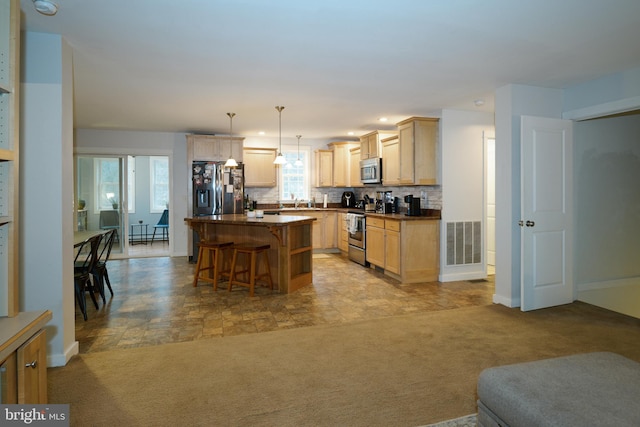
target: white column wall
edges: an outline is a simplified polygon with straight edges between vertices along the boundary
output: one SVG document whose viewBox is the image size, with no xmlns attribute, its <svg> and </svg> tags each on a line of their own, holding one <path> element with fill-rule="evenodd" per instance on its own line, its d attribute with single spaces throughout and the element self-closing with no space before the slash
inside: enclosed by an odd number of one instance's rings
<svg viewBox="0 0 640 427">
<path fill-rule="evenodd" d="M 440 236 L 440 281 L 468 280 L 486 277 L 486 269 L 485 248 L 482 249 L 482 264 L 446 266 L 446 222 L 481 221 L 483 233 L 485 229 L 484 206 L 484 175 L 483 134 L 494 136 L 494 114 L 471 111 L 453 110 L 443 110 L 441 118 L 441 137 L 440 141 L 442 190 L 442 216 Z"/>
<path fill-rule="evenodd" d="M 20 229 L 20 290 L 21 296 L 20 309 L 26 311 L 48 309 L 54 314 L 46 328 L 48 345 L 47 352 L 48 366 L 63 366 L 78 350 L 75 334 L 73 279 L 73 212 L 72 143 L 73 125 L 71 49 L 59 35 L 25 32 L 22 36 L 21 120 L 20 211 L 21 220 Z"/>
</svg>

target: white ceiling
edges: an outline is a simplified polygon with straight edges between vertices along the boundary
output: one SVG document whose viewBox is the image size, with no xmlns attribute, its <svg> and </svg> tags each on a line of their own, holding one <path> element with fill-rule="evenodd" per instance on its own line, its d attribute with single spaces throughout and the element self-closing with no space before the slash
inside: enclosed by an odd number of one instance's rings
<svg viewBox="0 0 640 427">
<path fill-rule="evenodd" d="M 428 116 L 443 108 L 476 109 L 492 112 L 494 90 L 509 83 L 562 88 L 640 65 L 640 1 L 636 0 L 156 0 L 54 0 L 60 8 L 53 18 L 37 14 L 30 0 L 21 0 L 24 30 L 61 34 L 73 49 L 75 108 L 75 128 L 88 128 L 229 134 L 228 110 L 235 112 L 234 135 L 253 136 L 263 130 L 270 136 L 278 134 L 277 104 L 286 107 L 282 113 L 283 138 L 300 134 L 308 138 L 346 139 L 350 130 L 357 136 L 369 130 L 386 128 L 409 116 Z M 381 115 L 390 118 L 387 127 L 375 122 Z M 485 106 L 475 107 L 475 99 L 485 99 Z"/>
</svg>

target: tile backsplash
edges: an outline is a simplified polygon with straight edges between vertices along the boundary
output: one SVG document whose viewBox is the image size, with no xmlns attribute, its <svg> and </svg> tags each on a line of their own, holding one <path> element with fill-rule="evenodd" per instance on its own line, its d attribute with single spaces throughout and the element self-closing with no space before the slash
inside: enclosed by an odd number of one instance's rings
<svg viewBox="0 0 640 427">
<path fill-rule="evenodd" d="M 311 187 L 311 196 L 315 197 L 316 203 L 322 203 L 324 194 L 327 194 L 329 203 L 340 203 L 342 195 L 344 191 L 354 191 L 357 200 L 363 199 L 365 194 L 374 199 L 377 191 L 391 191 L 393 196 L 400 198 L 400 202 L 404 203 L 404 196 L 409 195 L 420 198 L 424 191 L 427 199 L 426 206 L 421 202 L 421 208 L 442 210 L 442 194 L 440 186 L 401 186 L 397 187 L 375 186 L 367 186 L 365 187 L 342 187 L 338 188 L 330 187 Z M 278 197 L 278 187 L 260 188 L 252 187 L 245 189 L 245 193 L 249 196 L 251 200 L 257 200 L 259 204 L 276 204 L 279 202 Z M 289 201 L 282 201 L 285 203 L 293 203 L 293 200 Z"/>
</svg>

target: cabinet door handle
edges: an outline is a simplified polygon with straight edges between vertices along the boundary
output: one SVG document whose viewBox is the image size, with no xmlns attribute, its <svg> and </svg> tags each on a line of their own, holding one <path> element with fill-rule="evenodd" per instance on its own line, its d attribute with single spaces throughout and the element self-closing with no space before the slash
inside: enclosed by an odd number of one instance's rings
<svg viewBox="0 0 640 427">
<path fill-rule="evenodd" d="M 37 360 L 35 360 L 30 363 L 28 363 L 24 366 L 27 368 L 32 367 L 30 368 L 36 369 L 37 365 Z"/>
</svg>

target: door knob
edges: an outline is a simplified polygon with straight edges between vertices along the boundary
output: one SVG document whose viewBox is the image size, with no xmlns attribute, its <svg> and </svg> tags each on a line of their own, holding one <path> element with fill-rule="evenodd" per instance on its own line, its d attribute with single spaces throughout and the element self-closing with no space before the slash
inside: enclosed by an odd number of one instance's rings
<svg viewBox="0 0 640 427">
<path fill-rule="evenodd" d="M 523 227 L 524 223 L 521 219 L 519 222 L 518 220 L 518 225 L 521 227 Z"/>
<path fill-rule="evenodd" d="M 525 224 L 527 227 L 531 227 L 535 226 L 535 222 L 533 221 L 528 220 Z"/>
</svg>

